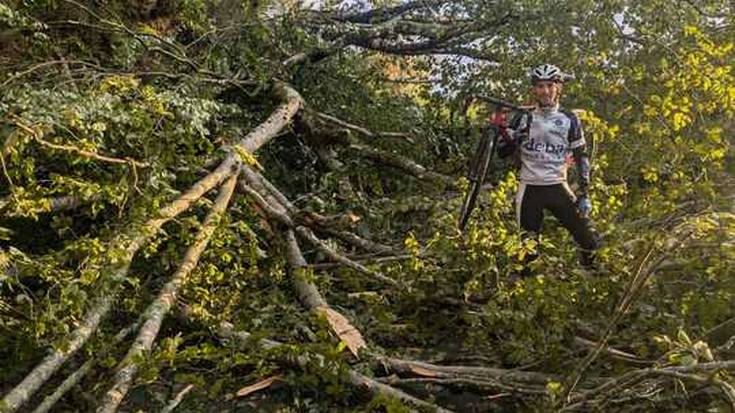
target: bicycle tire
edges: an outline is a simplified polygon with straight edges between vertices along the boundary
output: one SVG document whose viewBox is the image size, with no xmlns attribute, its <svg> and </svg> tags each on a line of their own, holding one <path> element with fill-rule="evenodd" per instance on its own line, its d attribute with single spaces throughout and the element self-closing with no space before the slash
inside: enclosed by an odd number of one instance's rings
<svg viewBox="0 0 735 413">
<path fill-rule="evenodd" d="M 472 160 L 468 177 L 471 183 L 470 189 L 465 196 L 460 211 L 458 226 L 460 230 L 464 230 L 474 208 L 479 194 L 487 174 L 491 170 L 492 160 L 495 149 L 497 143 L 498 131 L 496 127 L 489 128 L 490 133 L 484 133 L 479 142 L 478 147 Z"/>
</svg>

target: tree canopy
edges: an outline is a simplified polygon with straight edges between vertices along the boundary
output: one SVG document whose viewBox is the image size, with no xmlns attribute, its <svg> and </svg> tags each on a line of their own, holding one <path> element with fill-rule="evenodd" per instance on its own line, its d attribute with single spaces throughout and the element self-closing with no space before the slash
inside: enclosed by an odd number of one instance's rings
<svg viewBox="0 0 735 413">
<path fill-rule="evenodd" d="M 735 152 L 735 5 L 732 1 L 528 0 L 410 0 L 398 2 L 321 2 L 205 0 L 6 0 L 0 4 L 0 356 L 0 411 L 234 411 L 292 412 L 517 411 L 735 411 Z M 550 218 L 539 241 L 526 239 L 516 223 L 513 204 L 518 178 L 511 163 L 499 161 L 467 229 L 458 231 L 457 214 L 468 185 L 467 166 L 492 108 L 477 97 L 483 94 L 528 104 L 527 68 L 548 61 L 576 75 L 564 88 L 562 105 L 578 112 L 588 140 L 595 141 L 591 184 L 592 220 L 603 241 L 595 274 L 580 270 L 573 239 Z M 533 276 L 514 283 L 507 280 L 534 251 L 541 251 Z"/>
</svg>

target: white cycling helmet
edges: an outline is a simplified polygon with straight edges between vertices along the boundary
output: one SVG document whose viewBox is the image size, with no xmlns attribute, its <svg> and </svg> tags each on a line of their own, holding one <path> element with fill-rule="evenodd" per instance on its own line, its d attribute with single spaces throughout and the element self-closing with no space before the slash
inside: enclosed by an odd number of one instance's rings
<svg viewBox="0 0 735 413">
<path fill-rule="evenodd" d="M 563 73 L 560 68 L 554 65 L 550 64 L 543 64 L 532 69 L 529 73 L 532 82 L 543 81 L 548 81 L 563 82 L 567 80 L 572 78 L 572 76 Z"/>
</svg>

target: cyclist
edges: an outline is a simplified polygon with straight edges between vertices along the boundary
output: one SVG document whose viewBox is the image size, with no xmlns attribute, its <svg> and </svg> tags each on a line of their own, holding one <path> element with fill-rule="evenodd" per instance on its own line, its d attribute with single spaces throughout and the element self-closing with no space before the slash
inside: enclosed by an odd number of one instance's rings
<svg viewBox="0 0 735 413">
<path fill-rule="evenodd" d="M 595 251 L 598 245 L 588 220 L 592 206 L 587 193 L 590 179 L 590 164 L 586 151 L 584 135 L 579 119 L 574 113 L 560 108 L 559 103 L 563 84 L 569 77 L 554 65 L 545 64 L 532 69 L 530 73 L 531 94 L 535 101 L 534 109 L 524 115 L 516 116 L 508 127 L 503 120 L 494 119 L 494 123 L 504 129 L 498 147 L 498 152 L 501 159 L 519 151 L 521 165 L 519 186 L 516 198 L 516 218 L 521 228 L 533 237 L 537 237 L 541 230 L 544 210 L 549 210 L 572 235 L 580 249 L 580 264 L 587 269 L 593 268 Z M 570 154 L 577 166 L 579 177 L 579 188 L 576 196 L 571 190 L 567 182 L 567 159 Z M 525 259 L 525 265 L 537 258 L 537 253 Z M 521 275 L 529 275 L 527 264 Z"/>
</svg>

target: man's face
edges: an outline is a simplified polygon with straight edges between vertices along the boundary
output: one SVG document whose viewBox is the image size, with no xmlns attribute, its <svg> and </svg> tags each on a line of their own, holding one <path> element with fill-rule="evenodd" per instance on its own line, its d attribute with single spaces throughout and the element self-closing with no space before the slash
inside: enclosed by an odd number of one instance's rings
<svg viewBox="0 0 735 413">
<path fill-rule="evenodd" d="M 560 84 L 552 81 L 537 81 L 532 86 L 531 90 L 534 97 L 539 106 L 543 107 L 547 107 L 555 105 L 557 101 L 557 98 L 560 92 Z"/>
</svg>

